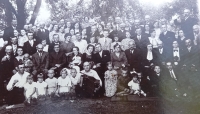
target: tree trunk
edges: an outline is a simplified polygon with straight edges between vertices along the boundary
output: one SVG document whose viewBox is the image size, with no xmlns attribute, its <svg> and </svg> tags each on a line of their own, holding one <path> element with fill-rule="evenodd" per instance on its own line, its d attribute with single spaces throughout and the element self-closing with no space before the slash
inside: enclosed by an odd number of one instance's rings
<svg viewBox="0 0 200 114">
<path fill-rule="evenodd" d="M 31 19 L 29 23 L 34 24 L 36 19 L 39 12 L 39 10 L 41 6 L 42 0 L 37 0 L 36 7 L 35 5 L 34 11 L 32 15 Z"/>
<path fill-rule="evenodd" d="M 17 18 L 18 26 L 19 29 L 22 29 L 26 22 L 25 8 L 25 5 L 26 1 L 22 0 L 16 0 L 16 2 L 18 10 L 17 12 L 18 12 Z"/>
</svg>

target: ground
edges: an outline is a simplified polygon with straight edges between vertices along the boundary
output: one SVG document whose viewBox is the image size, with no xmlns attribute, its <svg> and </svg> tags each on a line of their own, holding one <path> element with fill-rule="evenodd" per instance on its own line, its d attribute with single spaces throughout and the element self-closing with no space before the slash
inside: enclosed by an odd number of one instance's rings
<svg viewBox="0 0 200 114">
<path fill-rule="evenodd" d="M 200 114 L 200 110 L 199 112 L 197 112 L 198 110 L 190 112 L 184 112 L 188 109 L 182 107 L 180 107 L 184 105 L 182 103 L 178 105 L 174 106 L 173 104 L 171 105 L 165 105 L 159 100 L 148 101 L 148 100 L 141 101 L 137 101 L 125 102 L 124 101 L 112 102 L 110 98 L 91 99 L 85 99 L 87 98 L 82 99 L 77 99 L 76 101 L 72 102 L 68 100 L 61 100 L 53 101 L 49 99 L 45 101 L 39 101 L 37 105 L 12 109 L 7 109 L 6 110 L 4 106 L 0 108 L 0 114 Z M 197 106 L 196 109 L 200 109 Z"/>
</svg>

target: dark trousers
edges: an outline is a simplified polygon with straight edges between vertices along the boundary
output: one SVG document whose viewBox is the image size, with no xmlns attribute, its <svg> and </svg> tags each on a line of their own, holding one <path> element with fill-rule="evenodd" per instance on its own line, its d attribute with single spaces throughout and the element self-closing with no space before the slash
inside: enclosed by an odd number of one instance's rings
<svg viewBox="0 0 200 114">
<path fill-rule="evenodd" d="M 25 100 L 24 92 L 24 88 L 22 88 L 14 87 L 13 90 L 9 91 L 8 93 L 7 100 L 7 104 L 10 105 L 23 103 Z"/>
</svg>

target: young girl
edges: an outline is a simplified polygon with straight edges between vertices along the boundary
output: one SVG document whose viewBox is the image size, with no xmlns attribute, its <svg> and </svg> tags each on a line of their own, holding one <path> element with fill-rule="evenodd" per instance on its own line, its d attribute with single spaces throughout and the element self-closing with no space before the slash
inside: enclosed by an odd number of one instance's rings
<svg viewBox="0 0 200 114">
<path fill-rule="evenodd" d="M 108 70 L 105 72 L 105 78 L 104 76 L 105 80 L 105 96 L 110 97 L 112 97 L 115 93 L 117 89 L 117 72 L 114 70 L 113 69 L 112 63 L 110 62 L 108 62 L 107 65 Z"/>
<path fill-rule="evenodd" d="M 27 82 L 24 86 L 24 94 L 26 99 L 25 104 L 26 105 L 30 105 L 31 101 L 34 103 L 36 102 L 37 95 L 36 94 L 36 84 L 37 83 L 33 82 L 33 76 L 31 75 L 30 74 L 27 78 Z"/>
<path fill-rule="evenodd" d="M 146 95 L 143 91 L 142 89 L 141 91 L 140 82 L 138 80 L 138 75 L 136 73 L 132 73 L 134 74 L 130 74 L 132 75 L 132 79 L 128 84 L 128 85 L 130 88 L 130 94 L 136 94 L 140 96 L 143 96 L 141 95 L 146 96 Z"/>
<path fill-rule="evenodd" d="M 37 75 L 38 81 L 37 79 L 36 86 L 36 93 L 39 99 L 43 99 L 44 97 L 44 100 L 47 94 L 47 83 L 43 81 L 43 74 L 41 73 Z"/>
<path fill-rule="evenodd" d="M 70 77 L 68 75 L 67 69 L 65 68 L 63 68 L 60 73 L 61 76 L 58 78 L 58 93 L 62 96 L 66 96 L 70 91 L 71 85 L 72 87 Z M 66 98 L 69 96 L 65 97 Z"/>
<path fill-rule="evenodd" d="M 47 84 L 47 94 L 52 96 L 57 95 L 57 90 L 58 86 L 57 88 L 58 82 L 57 78 L 54 77 L 55 73 L 54 74 L 54 70 L 48 70 L 48 75 L 47 73 L 48 77 L 45 81 Z"/>
</svg>

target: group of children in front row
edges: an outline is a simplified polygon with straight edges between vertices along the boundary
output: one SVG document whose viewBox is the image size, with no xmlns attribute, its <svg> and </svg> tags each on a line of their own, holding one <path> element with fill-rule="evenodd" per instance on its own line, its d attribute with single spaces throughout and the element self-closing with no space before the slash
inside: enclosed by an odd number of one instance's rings
<svg viewBox="0 0 200 114">
<path fill-rule="evenodd" d="M 28 76 L 27 78 L 27 82 L 24 86 L 24 90 L 25 90 L 24 94 L 26 98 L 26 102 L 25 100 L 26 105 L 29 105 L 31 101 L 32 103 L 36 102 L 36 99 L 45 99 L 46 96 L 50 96 L 52 98 L 60 98 L 69 99 L 72 103 L 76 98 L 75 86 L 80 85 L 81 85 L 81 74 L 77 72 L 77 71 L 74 67 L 70 70 L 66 68 L 63 68 L 60 73 L 60 77 L 58 79 L 54 77 L 55 73 L 54 70 L 48 70 L 48 77 L 44 82 L 43 78 L 43 74 L 42 73 L 37 75 L 37 82 L 33 82 L 33 78 L 32 75 Z M 107 66 L 108 70 L 105 73 L 105 96 L 110 97 L 115 96 L 113 95 L 132 94 L 136 94 L 146 96 L 146 95 L 140 88 L 139 82 L 137 76 L 133 75 L 131 80 L 128 82 L 126 86 L 129 86 L 129 91 L 122 91 L 117 93 L 118 73 L 114 70 L 111 62 L 108 62 Z M 120 73 L 122 77 L 126 77 L 128 73 L 128 71 L 123 71 L 122 69 L 121 73 Z"/>
</svg>

